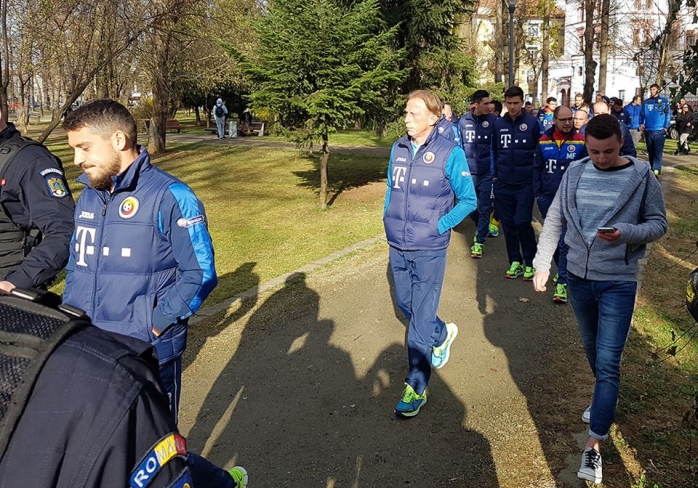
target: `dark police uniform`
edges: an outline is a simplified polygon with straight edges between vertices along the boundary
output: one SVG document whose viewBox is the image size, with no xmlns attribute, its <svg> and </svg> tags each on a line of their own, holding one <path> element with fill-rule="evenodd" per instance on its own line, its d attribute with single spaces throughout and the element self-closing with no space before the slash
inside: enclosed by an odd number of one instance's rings
<svg viewBox="0 0 698 488">
<path fill-rule="evenodd" d="M 16 424 L 0 462 L 0 484 L 3 488 L 30 487 L 74 488 L 79 487 L 122 488 L 127 487 L 142 488 L 179 487 L 192 486 L 184 439 L 178 434 L 169 410 L 168 400 L 158 381 L 158 363 L 151 345 L 135 339 L 103 331 L 84 322 L 68 333 L 46 360 Z M 0 307 L 0 331 L 29 333 L 25 329 L 38 316 L 31 311 L 5 305 L 15 297 L 6 297 Z M 59 314 L 48 309 L 39 319 L 52 321 Z M 3 367 L 3 384 L 7 383 L 10 368 Z M 10 363 L 9 356 L 3 354 L 3 365 Z M 3 396 L 3 416 L 7 410 Z M 47 325 L 40 325 L 39 330 L 46 330 Z"/>
<path fill-rule="evenodd" d="M 6 153 L 16 153 L 0 172 L 0 280 L 6 280 L 19 288 L 29 288 L 40 287 L 53 278 L 68 263 L 69 245 L 74 226 L 74 201 L 65 180 L 61 162 L 42 145 L 31 143 L 21 148 L 23 139 L 12 123 L 8 123 L 7 128 L 0 133 L 0 161 L 8 162 Z"/>
</svg>

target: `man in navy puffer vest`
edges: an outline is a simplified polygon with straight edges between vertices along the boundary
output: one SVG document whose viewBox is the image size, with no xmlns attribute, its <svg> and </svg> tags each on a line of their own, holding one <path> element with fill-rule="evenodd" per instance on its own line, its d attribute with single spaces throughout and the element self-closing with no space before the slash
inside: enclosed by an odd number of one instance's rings
<svg viewBox="0 0 698 488">
<path fill-rule="evenodd" d="M 114 100 L 94 100 L 69 113 L 63 125 L 75 154 L 74 162 L 85 172 L 77 180 L 86 185 L 76 205 L 74 234 L 71 243 L 63 303 L 83 309 L 97 327 L 152 343 L 158 356 L 160 377 L 176 422 L 181 383 L 182 365 L 181 357 L 186 346 L 188 318 L 199 309 L 204 300 L 217 284 L 213 247 L 203 206 L 188 186 L 151 164 L 148 151 L 138 149 L 136 123 L 126 108 Z M 226 480 L 231 486 L 235 486 L 229 475 L 199 456 L 190 453 L 189 463 L 195 477 Z"/>
<path fill-rule="evenodd" d="M 490 102 L 489 93 L 484 90 L 477 90 L 472 97 L 473 107 L 461 117 L 459 124 L 460 137 L 474 182 L 478 201 L 478 209 L 470 215 L 476 225 L 477 231 L 471 251 L 471 258 L 482 258 L 484 243 L 489 233 L 490 227 L 490 216 L 492 209 L 492 201 L 491 197 L 492 189 L 492 158 L 491 145 L 494 123 L 497 117 L 488 111 Z"/>
<path fill-rule="evenodd" d="M 432 368 L 442 368 L 449 359 L 450 347 L 459 331 L 454 323 L 445 324 L 437 315 L 451 229 L 476 208 L 476 197 L 464 152 L 458 145 L 439 135 L 435 127 L 441 117 L 441 102 L 437 96 L 427 90 L 418 90 L 410 93 L 405 111 L 406 134 L 393 145 L 388 171 L 386 199 L 384 209 L 384 224 L 389 247 L 389 260 L 394 282 L 395 299 L 399 307 L 409 321 L 408 336 L 408 355 L 409 369 L 403 393 L 395 408 L 395 414 L 402 417 L 414 417 L 426 402 L 426 390 Z"/>
</svg>

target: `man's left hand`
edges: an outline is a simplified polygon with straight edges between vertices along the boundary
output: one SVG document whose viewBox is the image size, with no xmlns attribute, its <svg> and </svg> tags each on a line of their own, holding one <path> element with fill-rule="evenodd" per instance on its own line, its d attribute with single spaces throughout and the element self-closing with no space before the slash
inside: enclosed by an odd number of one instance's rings
<svg viewBox="0 0 698 488">
<path fill-rule="evenodd" d="M 15 285 L 8 281 L 0 281 L 0 291 L 4 293 L 9 294 L 15 289 Z"/>
<path fill-rule="evenodd" d="M 601 232 L 597 233 L 597 237 L 603 240 L 611 242 L 615 241 L 619 239 L 621 234 L 619 229 L 617 229 L 613 232 L 603 233 Z"/>
</svg>

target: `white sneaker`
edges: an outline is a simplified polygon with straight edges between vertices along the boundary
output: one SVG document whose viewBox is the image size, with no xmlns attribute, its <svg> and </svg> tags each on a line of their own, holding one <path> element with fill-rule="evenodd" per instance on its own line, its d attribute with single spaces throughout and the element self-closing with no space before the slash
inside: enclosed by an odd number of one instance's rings
<svg viewBox="0 0 698 488">
<path fill-rule="evenodd" d="M 592 448 L 586 448 L 583 453 L 580 468 L 577 474 L 578 478 L 598 484 L 602 482 L 602 457 L 599 452 Z"/>
<path fill-rule="evenodd" d="M 431 364 L 433 368 L 438 369 L 442 368 L 449 360 L 451 346 L 458 334 L 458 326 L 454 323 L 446 323 L 445 327 L 447 331 L 447 336 L 443 343 L 440 346 L 432 348 Z"/>
<path fill-rule="evenodd" d="M 585 410 L 582 415 L 581 418 L 584 423 L 589 424 L 590 424 L 591 416 L 591 405 L 589 405 Z"/>
</svg>

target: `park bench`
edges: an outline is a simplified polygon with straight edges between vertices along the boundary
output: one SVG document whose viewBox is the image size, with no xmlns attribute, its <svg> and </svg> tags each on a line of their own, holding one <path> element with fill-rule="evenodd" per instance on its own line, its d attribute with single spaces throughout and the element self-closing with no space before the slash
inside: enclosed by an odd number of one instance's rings
<svg viewBox="0 0 698 488">
<path fill-rule="evenodd" d="M 252 121 L 251 124 L 250 132 L 259 136 L 263 136 L 265 128 L 265 121 Z M 215 135 L 217 134 L 217 128 L 215 125 L 211 127 L 205 127 L 204 130 L 210 132 Z M 240 124 L 238 122 L 237 129 L 237 133 L 241 136 L 246 135 L 243 130 Z M 228 126 L 226 122 L 225 131 L 227 136 Z"/>
<path fill-rule="evenodd" d="M 166 130 L 176 130 L 179 134 L 183 127 L 177 119 L 168 119 L 166 122 Z M 150 119 L 142 119 L 142 126 L 145 132 L 148 133 L 150 126 Z"/>
</svg>

